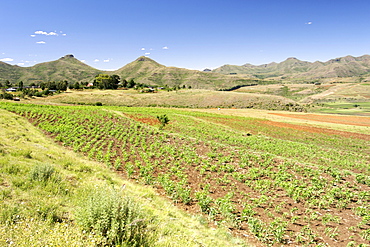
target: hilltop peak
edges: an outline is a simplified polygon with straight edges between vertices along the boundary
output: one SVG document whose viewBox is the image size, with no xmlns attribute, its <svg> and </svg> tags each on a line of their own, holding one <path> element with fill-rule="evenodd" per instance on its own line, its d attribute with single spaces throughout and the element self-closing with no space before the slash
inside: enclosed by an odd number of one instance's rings
<svg viewBox="0 0 370 247">
<path fill-rule="evenodd" d="M 64 56 L 60 59 L 73 58 L 74 58 L 74 55 L 70 54 L 68 54 Z"/>
<path fill-rule="evenodd" d="M 156 62 L 154 60 L 148 57 L 144 56 L 140 56 L 140 57 L 135 60 L 137 61 L 141 61 L 139 62 L 143 61 Z"/>
</svg>

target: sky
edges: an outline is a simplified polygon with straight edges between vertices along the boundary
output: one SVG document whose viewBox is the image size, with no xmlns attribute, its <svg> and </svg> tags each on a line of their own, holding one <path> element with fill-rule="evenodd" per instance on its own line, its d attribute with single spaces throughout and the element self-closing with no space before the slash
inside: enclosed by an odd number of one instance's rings
<svg viewBox="0 0 370 247">
<path fill-rule="evenodd" d="M 295 57 L 304 61 L 327 61 L 331 59 L 348 55 L 359 56 L 370 54 L 370 0 L 364 0 L 227 0 L 103 0 L 0 0 L 0 61 L 26 67 L 39 63 L 56 60 L 68 54 L 73 54 L 77 59 L 95 68 L 103 70 L 116 70 L 142 56 L 147 56 L 163 65 L 184 68 L 202 70 L 206 68 L 214 69 L 225 64 L 242 65 L 248 63 L 256 65 L 283 61 L 289 57 Z"/>
</svg>

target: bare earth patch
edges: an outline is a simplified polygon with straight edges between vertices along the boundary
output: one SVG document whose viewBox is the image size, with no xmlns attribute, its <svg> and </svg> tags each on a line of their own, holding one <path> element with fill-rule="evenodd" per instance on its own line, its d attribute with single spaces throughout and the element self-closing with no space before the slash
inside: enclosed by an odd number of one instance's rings
<svg viewBox="0 0 370 247">
<path fill-rule="evenodd" d="M 333 115 L 331 116 L 327 115 L 307 114 L 302 115 L 300 114 L 293 114 L 273 113 L 268 113 L 270 114 L 279 116 L 295 118 L 323 122 L 342 124 L 352 125 L 359 126 L 370 126 L 370 118 L 368 117 L 352 116 L 337 116 Z"/>
</svg>

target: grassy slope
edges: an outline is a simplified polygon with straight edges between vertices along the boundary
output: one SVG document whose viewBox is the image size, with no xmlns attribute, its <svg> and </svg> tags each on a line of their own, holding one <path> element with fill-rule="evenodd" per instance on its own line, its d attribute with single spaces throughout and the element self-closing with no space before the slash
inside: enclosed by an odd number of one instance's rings
<svg viewBox="0 0 370 247">
<path fill-rule="evenodd" d="M 74 222 L 74 213 L 80 198 L 85 188 L 97 185 L 109 184 L 116 187 L 126 184 L 125 193 L 137 200 L 148 214 L 157 217 L 156 225 L 158 225 L 160 238 L 153 246 L 199 246 L 200 242 L 204 246 L 228 246 L 237 245 L 237 240 L 230 237 L 228 233 L 222 230 L 209 229 L 200 223 L 200 218 L 189 216 L 179 211 L 166 200 L 158 197 L 152 189 L 125 181 L 99 163 L 90 161 L 79 155 L 55 144 L 23 118 L 0 109 L 0 124 L 1 128 L 0 137 L 0 197 L 2 201 L 0 208 L 0 245 L 4 246 L 12 243 L 18 246 L 44 246 L 52 244 L 62 246 L 95 246 L 94 242 L 99 240 L 97 236 L 84 234 Z M 36 166 L 42 164 L 49 164 L 54 166 L 62 180 L 58 183 L 45 186 L 30 181 L 30 171 Z M 50 218 L 59 218 L 63 223 L 50 223 Z M 4 220 L 10 220 L 18 223 L 12 224 L 5 224 Z"/>
<path fill-rule="evenodd" d="M 236 77 L 226 76 L 221 74 L 204 72 L 173 67 L 167 67 L 158 63 L 151 59 L 146 57 L 141 57 L 136 60 L 113 72 L 110 74 L 117 74 L 122 78 L 130 79 L 134 78 L 136 82 L 152 85 L 164 86 L 166 85 L 171 87 L 176 86 L 191 86 L 192 88 L 215 89 L 227 89 L 237 85 L 247 84 L 247 80 Z"/>
</svg>

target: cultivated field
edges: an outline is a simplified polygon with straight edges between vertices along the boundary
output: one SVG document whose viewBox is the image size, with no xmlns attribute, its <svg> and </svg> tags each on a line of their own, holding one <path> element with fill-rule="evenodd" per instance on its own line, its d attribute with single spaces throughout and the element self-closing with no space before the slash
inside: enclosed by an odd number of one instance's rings
<svg viewBox="0 0 370 247">
<path fill-rule="evenodd" d="M 370 152 L 369 117 L 346 119 L 336 116 L 330 118 L 321 114 L 311 115 L 292 113 L 228 109 L 210 109 L 206 110 L 99 106 L 57 106 L 2 104 L 2 108 L 16 113 L 28 120 L 66 148 L 103 163 L 126 179 L 154 187 L 161 194 L 170 198 L 176 205 L 193 214 L 203 213 L 212 225 L 226 226 L 235 234 L 256 245 L 281 245 L 362 246 L 370 242 Z M 170 121 L 163 130 L 159 130 L 160 123 L 157 117 L 167 115 Z"/>
<path fill-rule="evenodd" d="M 125 220 L 126 226 L 140 219 L 140 228 L 130 227 L 124 231 L 137 237 L 136 230 L 140 235 L 140 239 L 150 241 L 144 242 L 135 242 L 136 238 L 122 238 L 122 243 L 118 239 L 114 240 L 122 246 L 187 246 L 246 246 L 243 241 L 232 236 L 229 232 L 222 228 L 208 228 L 205 217 L 188 215 L 177 208 L 167 199 L 160 197 L 156 191 L 152 188 L 125 180 L 112 169 L 107 168 L 105 164 L 90 160 L 82 155 L 57 144 L 24 118 L 4 110 L 0 109 L 0 241 L 0 246 L 20 246 L 24 247 L 55 246 L 105 246 L 109 246 L 115 234 L 123 231 L 117 228 L 116 223 L 121 222 L 114 211 L 118 209 L 120 198 L 131 198 L 133 208 L 128 207 L 135 216 Z M 104 233 L 103 229 L 111 229 L 110 238 Z M 99 221 L 91 227 L 89 221 L 94 218 Z M 80 214 L 84 212 L 91 212 L 90 216 Z M 0 108 L 4 107 L 0 102 Z"/>
</svg>

